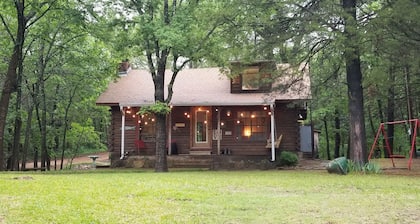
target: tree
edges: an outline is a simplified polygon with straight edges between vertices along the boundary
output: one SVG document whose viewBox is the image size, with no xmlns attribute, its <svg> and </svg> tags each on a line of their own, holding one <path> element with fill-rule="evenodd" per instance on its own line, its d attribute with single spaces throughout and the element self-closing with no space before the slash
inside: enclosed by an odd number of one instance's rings
<svg viewBox="0 0 420 224">
<path fill-rule="evenodd" d="M 23 48 L 25 40 L 25 36 L 30 26 L 31 26 L 49 11 L 55 0 L 43 2 L 31 2 L 31 4 L 27 3 L 23 0 L 14 0 L 11 6 L 9 1 L 2 2 L 2 9 L 6 9 L 0 13 L 0 18 L 4 27 L 12 41 L 14 46 L 8 62 L 8 67 L 0 98 L 0 170 L 4 170 L 5 166 L 4 161 L 5 161 L 4 140 L 4 133 L 6 121 L 6 117 L 8 113 L 9 104 L 12 93 L 15 92 L 18 87 L 19 73 L 17 68 L 22 68 L 23 58 Z M 4 14 L 8 10 L 16 10 L 16 17 L 11 17 L 17 19 L 14 21 L 8 21 L 8 17 Z M 13 25 L 15 21 L 16 26 Z"/>
<path fill-rule="evenodd" d="M 362 81 L 362 76 L 359 45 L 359 38 L 357 28 L 358 25 L 356 15 L 356 0 L 343 0 L 343 8 L 345 12 L 344 17 L 344 22 L 345 26 L 344 31 L 344 37 L 346 42 L 344 51 L 344 55 L 346 64 L 347 81 L 348 89 L 350 124 L 350 136 L 353 136 L 350 140 L 350 159 L 359 164 L 363 164 L 367 162 L 367 148 L 364 115 L 364 101 Z"/>
<path fill-rule="evenodd" d="M 113 9 L 120 8 L 124 10 L 117 13 L 116 24 L 124 24 L 120 32 L 125 34 L 123 38 L 129 46 L 137 50 L 136 55 L 144 57 L 153 80 L 155 93 L 155 105 L 142 108 L 156 115 L 156 157 L 155 172 L 168 172 L 166 154 L 166 117 L 173 92 L 172 88 L 179 71 L 186 67 L 191 62 L 196 62 L 204 58 L 211 59 L 217 59 L 221 44 L 219 40 L 219 32 L 227 16 L 228 3 L 216 1 L 185 1 L 179 0 L 147 1 L 133 0 L 131 1 L 116 1 L 108 2 Z M 167 90 L 164 84 L 164 79 L 170 79 Z M 168 74 L 168 67 L 172 74 Z M 108 12 L 103 14 L 110 15 Z"/>
</svg>

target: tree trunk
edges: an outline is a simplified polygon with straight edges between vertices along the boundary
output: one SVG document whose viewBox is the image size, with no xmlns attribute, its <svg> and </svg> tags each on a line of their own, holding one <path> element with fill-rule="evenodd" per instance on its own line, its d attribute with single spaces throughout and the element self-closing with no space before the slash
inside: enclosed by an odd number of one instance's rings
<svg viewBox="0 0 420 224">
<path fill-rule="evenodd" d="M 158 172 L 167 172 L 168 170 L 167 164 L 166 147 L 166 115 L 158 114 L 156 117 L 156 162 L 155 171 Z"/>
<path fill-rule="evenodd" d="M 42 107 L 40 120 L 41 136 L 41 167 L 45 167 L 48 170 L 50 170 L 50 161 L 48 151 L 48 147 L 47 142 L 48 138 L 47 134 L 47 112 L 45 86 L 43 82 L 42 82 L 40 88 L 41 86 L 41 92 L 42 100 L 41 98 L 42 103 Z"/>
<path fill-rule="evenodd" d="M 340 129 L 340 123 L 339 112 L 336 108 L 335 113 L 335 143 L 334 154 L 334 158 L 338 158 L 340 155 L 340 144 L 341 140 Z"/>
<path fill-rule="evenodd" d="M 367 155 L 366 134 L 364 116 L 363 94 L 362 81 L 362 75 L 360 61 L 360 55 L 357 38 L 356 5 L 356 0 L 343 0 L 343 7 L 347 14 L 344 18 L 345 24 L 345 29 L 344 34 L 347 42 L 344 50 L 344 54 L 346 65 L 346 73 L 348 89 L 350 124 L 350 158 L 356 163 L 362 165 L 367 162 Z"/>
<path fill-rule="evenodd" d="M 63 134 L 62 138 L 63 138 L 62 142 L 61 161 L 60 169 L 62 170 L 63 168 L 64 156 L 66 149 L 66 141 L 68 125 L 69 125 L 68 118 L 69 111 L 71 107 L 74 97 L 76 93 L 77 87 L 71 91 L 69 101 L 65 109 L 65 112 L 63 120 L 64 120 Z"/>
<path fill-rule="evenodd" d="M 16 87 L 16 92 L 15 111 L 16 115 L 15 116 L 14 126 L 13 137 L 12 154 L 11 159 L 11 170 L 15 170 L 18 171 L 19 169 L 19 165 L 20 157 L 19 153 L 21 149 L 20 139 L 21 139 L 22 118 L 21 111 L 22 101 L 22 91 L 21 87 L 22 81 L 23 63 L 19 63 L 18 69 L 18 73 Z"/>
<path fill-rule="evenodd" d="M 324 116 L 323 121 L 324 121 L 325 135 L 326 141 L 326 145 L 327 159 L 330 160 L 331 160 L 330 152 L 329 141 L 329 136 L 327 122 L 327 118 L 328 117 Z"/>
<path fill-rule="evenodd" d="M 26 122 L 25 136 L 24 143 L 22 150 L 22 170 L 25 170 L 26 168 L 26 161 L 29 144 L 31 136 L 31 130 L 33 111 L 33 104 L 30 104 L 29 106 L 27 119 Z"/>
<path fill-rule="evenodd" d="M 407 109 L 408 119 L 409 120 L 413 119 L 413 106 L 411 94 L 410 81 L 410 69 L 408 65 L 406 65 L 405 68 L 405 80 L 407 105 Z M 410 122 L 409 125 L 410 130 L 409 131 L 409 147 L 411 150 L 412 141 L 414 137 L 413 135 L 414 133 L 414 127 L 412 122 Z M 416 144 L 414 144 L 414 150 L 413 157 L 415 158 L 417 157 L 416 152 Z"/>
<path fill-rule="evenodd" d="M 380 119 L 380 123 L 384 123 L 384 119 L 382 107 L 382 102 L 379 98 L 377 101 L 378 107 L 378 112 Z M 385 147 L 386 147 L 386 143 L 385 138 L 383 138 L 382 143 L 382 151 L 384 151 L 384 156 L 385 158 L 389 158 L 388 151 Z M 393 138 L 388 138 L 389 143 L 390 143 L 391 150 L 392 152 L 393 145 Z M 393 131 L 393 125 L 389 125 L 387 126 L 392 128 Z M 392 141 L 390 141 L 391 139 Z"/>
<path fill-rule="evenodd" d="M 0 171 L 5 170 L 5 163 L 4 136 L 5 132 L 6 122 L 11 95 L 16 89 L 17 75 L 18 77 L 17 69 L 22 62 L 22 52 L 25 36 L 26 23 L 26 19 L 24 15 L 24 9 L 25 9 L 23 1 L 15 1 L 15 6 L 17 14 L 17 31 L 13 51 L 9 60 L 8 67 L 3 86 L 0 98 Z"/>
<path fill-rule="evenodd" d="M 166 114 L 156 114 L 156 155 L 155 172 L 167 172 L 168 170 L 167 164 L 166 145 Z M 162 50 L 160 59 L 158 62 L 158 67 L 156 75 L 154 79 L 155 91 L 155 102 L 165 102 L 164 97 L 164 90 L 165 88 L 164 84 L 166 63 L 168 53 L 166 50 Z"/>
</svg>

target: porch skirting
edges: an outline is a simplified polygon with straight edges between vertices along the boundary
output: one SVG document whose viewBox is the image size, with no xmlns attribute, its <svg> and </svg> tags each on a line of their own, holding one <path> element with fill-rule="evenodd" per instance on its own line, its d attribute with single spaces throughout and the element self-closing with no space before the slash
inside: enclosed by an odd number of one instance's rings
<svg viewBox="0 0 420 224">
<path fill-rule="evenodd" d="M 181 155 L 168 155 L 167 158 L 168 168 L 200 168 L 212 170 L 230 170 L 253 169 L 259 169 L 264 170 L 276 168 L 276 163 L 270 161 L 270 158 L 266 156 L 245 156 L 223 155 L 196 155 L 185 154 Z M 154 168 L 155 164 L 155 156 L 146 156 L 132 155 L 134 156 L 129 156 L 121 160 L 119 159 L 111 159 L 111 167 L 132 168 Z"/>
</svg>

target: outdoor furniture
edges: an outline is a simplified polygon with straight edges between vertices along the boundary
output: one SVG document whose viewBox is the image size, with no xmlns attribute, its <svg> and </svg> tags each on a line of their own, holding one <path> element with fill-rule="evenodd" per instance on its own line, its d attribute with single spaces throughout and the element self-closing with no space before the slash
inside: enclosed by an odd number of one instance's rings
<svg viewBox="0 0 420 224">
<path fill-rule="evenodd" d="M 91 156 L 87 156 L 91 159 L 92 159 L 92 168 L 95 169 L 96 167 L 96 159 L 100 157 L 97 155 L 89 155 Z"/>
<path fill-rule="evenodd" d="M 145 149 L 145 144 L 143 140 L 135 140 L 135 145 L 137 149 L 137 154 L 140 155 L 140 149 Z"/>
<path fill-rule="evenodd" d="M 282 138 L 282 135 L 281 135 L 275 140 L 275 144 L 274 144 L 276 149 L 279 148 Z M 271 148 L 272 146 L 271 139 L 267 139 L 267 143 L 266 148 Z"/>
</svg>

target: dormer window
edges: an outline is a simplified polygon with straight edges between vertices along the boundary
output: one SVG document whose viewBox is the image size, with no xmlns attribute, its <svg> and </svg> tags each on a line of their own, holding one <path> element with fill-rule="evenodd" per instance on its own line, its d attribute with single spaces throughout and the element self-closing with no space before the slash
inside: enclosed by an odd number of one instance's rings
<svg viewBox="0 0 420 224">
<path fill-rule="evenodd" d="M 266 64 L 258 63 L 259 64 L 245 66 L 237 65 L 233 67 L 233 72 L 238 74 L 232 74 L 235 76 L 231 80 L 231 93 L 236 93 L 259 92 L 269 92 L 271 89 L 272 80 L 271 77 L 271 70 L 267 69 Z"/>
<path fill-rule="evenodd" d="M 242 90 L 258 90 L 260 89 L 259 74 L 259 67 L 256 66 L 245 69 L 244 71 L 241 75 L 241 80 Z"/>
</svg>

